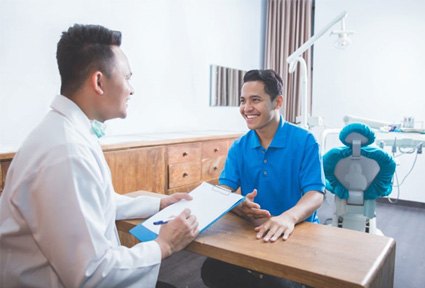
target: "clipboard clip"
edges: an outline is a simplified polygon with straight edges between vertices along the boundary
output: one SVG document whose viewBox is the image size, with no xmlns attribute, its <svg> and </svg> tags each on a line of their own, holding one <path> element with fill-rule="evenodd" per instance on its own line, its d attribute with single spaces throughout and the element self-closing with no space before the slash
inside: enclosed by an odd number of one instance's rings
<svg viewBox="0 0 425 288">
<path fill-rule="evenodd" d="M 212 187 L 212 191 L 213 190 L 217 192 L 227 196 L 228 195 L 232 193 L 232 191 L 223 187 L 217 185 L 213 185 Z"/>
</svg>

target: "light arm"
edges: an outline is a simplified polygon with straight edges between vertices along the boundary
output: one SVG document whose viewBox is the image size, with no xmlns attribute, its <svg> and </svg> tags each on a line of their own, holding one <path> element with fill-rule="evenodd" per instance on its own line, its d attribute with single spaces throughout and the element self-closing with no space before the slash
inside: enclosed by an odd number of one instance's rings
<svg viewBox="0 0 425 288">
<path fill-rule="evenodd" d="M 293 73 L 296 69 L 297 63 L 300 62 L 300 80 L 299 78 L 301 105 L 301 119 L 297 119 L 297 122 L 300 122 L 302 127 L 308 129 L 308 105 L 307 101 L 308 89 L 308 84 L 307 65 L 302 55 L 306 51 L 321 37 L 337 23 L 342 20 L 347 16 L 347 12 L 344 11 L 338 16 L 317 33 L 309 39 L 287 58 L 287 62 L 289 65 L 289 73 Z"/>
<path fill-rule="evenodd" d="M 340 21 L 345 17 L 347 16 L 347 12 L 344 11 L 321 30 L 309 39 L 287 58 L 287 62 L 290 66 L 289 73 L 293 73 L 295 70 L 296 66 L 291 63 L 295 63 L 298 59 L 299 56 L 300 58 L 305 51 L 306 51 L 320 38 L 334 25 Z"/>
</svg>

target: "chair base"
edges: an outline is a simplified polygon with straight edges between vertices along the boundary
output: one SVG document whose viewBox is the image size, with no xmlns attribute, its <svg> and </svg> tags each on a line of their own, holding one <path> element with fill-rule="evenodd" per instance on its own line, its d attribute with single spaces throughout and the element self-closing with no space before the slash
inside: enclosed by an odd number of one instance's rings
<svg viewBox="0 0 425 288">
<path fill-rule="evenodd" d="M 332 222 L 332 226 L 353 230 L 364 232 L 377 235 L 384 235 L 381 230 L 377 228 L 376 223 L 376 217 L 372 218 L 367 218 L 362 215 L 354 214 L 347 214 L 343 216 L 338 216 L 334 215 Z"/>
<path fill-rule="evenodd" d="M 354 230 L 378 235 L 383 235 L 382 231 L 379 230 L 376 226 L 376 218 L 375 214 L 376 202 L 375 200 L 365 200 L 363 205 L 351 205 L 347 204 L 347 201 L 336 196 L 335 198 L 336 210 L 332 220 L 332 226 Z"/>
</svg>

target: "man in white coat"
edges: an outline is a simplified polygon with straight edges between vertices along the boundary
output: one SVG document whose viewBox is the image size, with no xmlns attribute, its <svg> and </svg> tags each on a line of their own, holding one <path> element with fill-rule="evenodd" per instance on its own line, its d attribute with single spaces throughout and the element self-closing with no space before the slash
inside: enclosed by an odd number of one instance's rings
<svg viewBox="0 0 425 288">
<path fill-rule="evenodd" d="M 186 193 L 178 193 L 162 199 L 151 197 L 131 198 L 115 193 L 112 185 L 110 172 L 97 138 L 101 133 L 98 123 L 115 118 L 126 118 L 127 102 L 134 91 L 129 81 L 132 74 L 126 57 L 120 48 L 122 34 L 97 25 L 80 25 L 76 24 L 63 33 L 57 47 L 57 59 L 61 80 L 61 95 L 56 96 L 47 115 L 28 137 L 14 157 L 7 176 L 5 188 L 0 200 L 0 287 L 160 287 L 157 282 L 161 260 L 182 249 L 198 235 L 197 219 L 186 210 L 162 227 L 156 240 L 138 244 L 131 248 L 121 246 L 114 220 L 149 216 L 177 201 L 191 198 Z"/>
</svg>

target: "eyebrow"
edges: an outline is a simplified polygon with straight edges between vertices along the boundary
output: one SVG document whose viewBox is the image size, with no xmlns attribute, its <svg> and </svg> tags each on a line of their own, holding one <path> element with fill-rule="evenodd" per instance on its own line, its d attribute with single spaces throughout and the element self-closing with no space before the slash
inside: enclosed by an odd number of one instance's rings
<svg viewBox="0 0 425 288">
<path fill-rule="evenodd" d="M 261 95 L 254 94 L 245 96 L 244 95 L 240 95 L 240 98 L 252 98 L 257 97 L 262 98 L 262 96 Z"/>
</svg>

